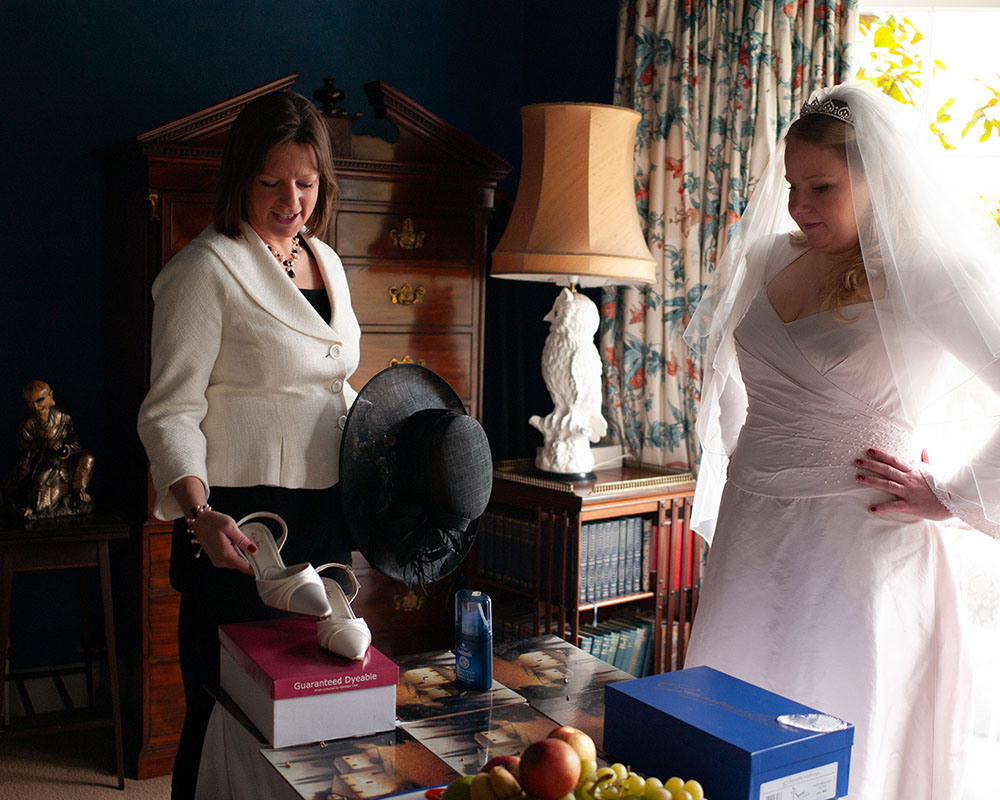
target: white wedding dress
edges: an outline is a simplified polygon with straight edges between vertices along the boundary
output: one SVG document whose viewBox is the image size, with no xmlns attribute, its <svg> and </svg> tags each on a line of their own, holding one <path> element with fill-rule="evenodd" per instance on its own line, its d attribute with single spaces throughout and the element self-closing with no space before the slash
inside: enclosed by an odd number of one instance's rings
<svg viewBox="0 0 1000 800">
<path fill-rule="evenodd" d="M 946 526 L 908 516 L 871 514 L 868 507 L 889 497 L 857 482 L 854 461 L 873 445 L 915 462 L 921 453 L 905 423 L 872 303 L 855 304 L 842 309 L 850 323 L 827 311 L 784 324 L 762 290 L 735 331 L 738 359 L 749 402 L 746 421 L 733 452 L 685 666 L 708 665 L 843 719 L 855 725 L 849 796 L 855 800 L 894 800 L 953 796 L 972 708 L 958 591 L 945 545 Z"/>
</svg>

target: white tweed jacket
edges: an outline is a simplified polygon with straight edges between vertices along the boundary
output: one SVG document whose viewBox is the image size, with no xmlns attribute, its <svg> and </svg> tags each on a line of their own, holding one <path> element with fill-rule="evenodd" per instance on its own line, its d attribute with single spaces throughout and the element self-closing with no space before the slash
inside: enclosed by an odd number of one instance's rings
<svg viewBox="0 0 1000 800">
<path fill-rule="evenodd" d="M 164 267 L 151 288 L 154 302 L 150 388 L 139 412 L 138 431 L 150 461 L 152 480 L 156 491 L 155 516 L 166 521 L 184 514 L 168 488 L 185 475 L 197 477 L 208 486 L 270 485 L 291 488 L 326 488 L 337 482 L 341 431 L 356 393 L 347 382 L 359 363 L 360 327 L 354 314 L 343 265 L 335 252 L 319 239 L 307 238 L 324 279 L 332 306 L 332 322 L 326 324 L 280 267 L 253 230 L 245 225 L 243 238 L 231 239 L 208 227 Z"/>
</svg>

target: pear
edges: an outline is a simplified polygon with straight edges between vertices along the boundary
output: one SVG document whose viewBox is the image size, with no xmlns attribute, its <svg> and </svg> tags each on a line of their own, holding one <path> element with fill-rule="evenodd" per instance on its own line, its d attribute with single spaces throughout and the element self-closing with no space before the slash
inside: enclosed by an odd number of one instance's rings
<svg viewBox="0 0 1000 800">
<path fill-rule="evenodd" d="M 491 785 L 490 776 L 486 773 L 480 773 L 473 776 L 470 786 L 470 800 L 499 800 Z"/>
<path fill-rule="evenodd" d="M 498 765 L 494 767 L 487 773 L 491 787 L 499 800 L 507 800 L 510 798 L 520 797 L 522 790 L 520 785 L 514 775 L 507 768 Z"/>
</svg>

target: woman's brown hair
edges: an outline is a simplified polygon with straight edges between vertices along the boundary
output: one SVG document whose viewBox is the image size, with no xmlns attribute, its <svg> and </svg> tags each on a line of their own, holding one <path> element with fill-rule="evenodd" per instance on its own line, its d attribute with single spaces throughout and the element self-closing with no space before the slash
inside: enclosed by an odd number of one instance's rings
<svg viewBox="0 0 1000 800">
<path fill-rule="evenodd" d="M 316 154 L 320 184 L 315 208 L 305 224 L 311 234 L 321 236 L 325 235 L 338 195 L 327 127 L 318 111 L 305 97 L 296 93 L 274 92 L 253 100 L 244 107 L 233 124 L 223 152 L 219 183 L 214 210 L 214 224 L 218 231 L 234 239 L 241 235 L 243 222 L 247 220 L 247 196 L 253 180 L 261 173 L 270 150 L 277 145 L 302 144 L 311 146 Z"/>
<path fill-rule="evenodd" d="M 856 140 L 854 126 L 826 113 L 804 113 L 789 127 L 786 138 L 832 148 L 847 164 L 849 147 L 855 146 Z M 868 284 L 868 277 L 865 260 L 859 242 L 856 252 L 852 258 L 844 263 L 841 269 L 831 275 L 825 298 L 831 310 L 842 317 L 841 308 L 848 303 L 855 301 Z M 804 243 L 805 237 L 799 231 L 791 235 L 794 242 Z"/>
</svg>

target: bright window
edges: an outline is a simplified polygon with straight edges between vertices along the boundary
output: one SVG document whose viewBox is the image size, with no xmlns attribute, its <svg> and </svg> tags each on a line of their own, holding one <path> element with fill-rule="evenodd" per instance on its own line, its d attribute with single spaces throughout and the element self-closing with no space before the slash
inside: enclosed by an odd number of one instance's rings
<svg viewBox="0 0 1000 800">
<path fill-rule="evenodd" d="M 890 4 L 860 3 L 862 24 L 853 63 L 869 80 L 883 70 L 898 78 L 896 96 L 905 98 L 921 111 L 929 128 L 933 127 L 939 144 L 928 152 L 938 170 L 972 202 L 985 203 L 1000 223 L 1000 57 L 997 44 L 1000 39 L 1000 2 L 965 0 L 961 3 L 913 1 Z M 866 15 L 874 15 L 879 21 L 866 25 Z M 882 78 L 883 88 L 889 83 Z"/>
</svg>

